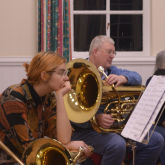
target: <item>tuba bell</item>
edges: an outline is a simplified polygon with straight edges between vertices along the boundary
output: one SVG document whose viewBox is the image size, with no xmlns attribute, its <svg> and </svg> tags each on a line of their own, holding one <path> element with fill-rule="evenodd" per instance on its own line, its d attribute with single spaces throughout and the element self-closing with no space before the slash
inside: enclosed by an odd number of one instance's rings
<svg viewBox="0 0 165 165">
<path fill-rule="evenodd" d="M 68 75 L 71 85 L 72 90 L 64 96 L 64 101 L 68 117 L 72 122 L 78 123 L 82 123 L 87 121 L 91 119 L 96 113 L 100 105 L 102 97 L 102 81 L 100 75 L 100 74 L 94 64 L 93 64 L 87 60 L 81 59 L 76 59 L 67 63 Z"/>
</svg>

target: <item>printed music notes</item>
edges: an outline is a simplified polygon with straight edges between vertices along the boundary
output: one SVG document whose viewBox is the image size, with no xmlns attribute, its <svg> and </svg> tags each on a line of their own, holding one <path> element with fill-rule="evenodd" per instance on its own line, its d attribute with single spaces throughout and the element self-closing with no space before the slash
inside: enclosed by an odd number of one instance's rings
<svg viewBox="0 0 165 165">
<path fill-rule="evenodd" d="M 131 139 L 135 141 L 140 142 L 142 143 L 147 134 L 155 121 L 156 118 L 161 108 L 165 101 L 165 76 L 153 76 L 153 77 L 148 85 L 140 99 L 130 117 L 121 134 L 123 137 Z"/>
</svg>

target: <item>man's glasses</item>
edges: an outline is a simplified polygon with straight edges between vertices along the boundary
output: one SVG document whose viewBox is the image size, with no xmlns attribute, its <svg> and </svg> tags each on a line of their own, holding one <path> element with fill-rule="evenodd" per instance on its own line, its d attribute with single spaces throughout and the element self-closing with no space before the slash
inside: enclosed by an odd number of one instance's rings
<svg viewBox="0 0 165 165">
<path fill-rule="evenodd" d="M 116 51 L 111 49 L 104 49 L 105 52 L 111 56 L 116 56 Z"/>
<path fill-rule="evenodd" d="M 55 72 L 59 75 L 62 76 L 67 76 L 68 74 L 68 70 L 66 70 L 60 69 L 62 70 L 57 70 L 47 71 L 48 73 Z"/>
</svg>

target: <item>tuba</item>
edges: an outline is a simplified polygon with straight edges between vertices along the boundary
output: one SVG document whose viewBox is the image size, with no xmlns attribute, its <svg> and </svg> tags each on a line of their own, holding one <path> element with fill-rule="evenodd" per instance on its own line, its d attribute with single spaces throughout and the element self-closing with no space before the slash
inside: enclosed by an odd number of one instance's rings
<svg viewBox="0 0 165 165">
<path fill-rule="evenodd" d="M 30 164 L 39 165 L 51 165 L 55 164 L 60 165 L 73 165 L 76 163 L 77 163 L 81 162 L 85 160 L 84 156 L 82 154 L 82 147 L 77 154 L 77 151 L 70 151 L 65 148 L 60 142 L 54 139 L 45 138 L 41 138 L 39 139 L 38 139 L 29 144 L 27 148 L 23 154 L 23 156 L 22 158 L 26 165 L 32 165 Z"/>
<path fill-rule="evenodd" d="M 53 164 L 60 165 L 75 165 L 76 163 L 80 163 L 84 161 L 86 159 L 83 153 L 83 149 L 81 146 L 78 152 L 76 151 L 70 151 L 65 148 L 60 142 L 54 139 L 46 138 L 40 138 L 30 143 L 27 147 L 22 156 L 22 160 L 19 159 L 1 140 L 0 142 L 0 147 L 10 155 L 13 159 L 10 160 L 10 162 L 6 160 L 7 161 L 3 160 L 2 161 L 7 164 L 10 163 L 17 163 L 21 165 L 55 165 Z"/>
</svg>

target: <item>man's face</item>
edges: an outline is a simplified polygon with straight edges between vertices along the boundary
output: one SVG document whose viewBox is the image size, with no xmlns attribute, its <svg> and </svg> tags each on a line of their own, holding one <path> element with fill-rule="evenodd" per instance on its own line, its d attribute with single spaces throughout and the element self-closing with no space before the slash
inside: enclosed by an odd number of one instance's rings
<svg viewBox="0 0 165 165">
<path fill-rule="evenodd" d="M 98 66 L 96 67 L 103 66 L 105 70 L 109 68 L 111 66 L 113 58 L 115 57 L 115 48 L 113 44 L 109 42 L 105 41 L 100 48 L 98 48 L 95 52 L 95 63 L 96 61 L 95 65 Z"/>
</svg>

